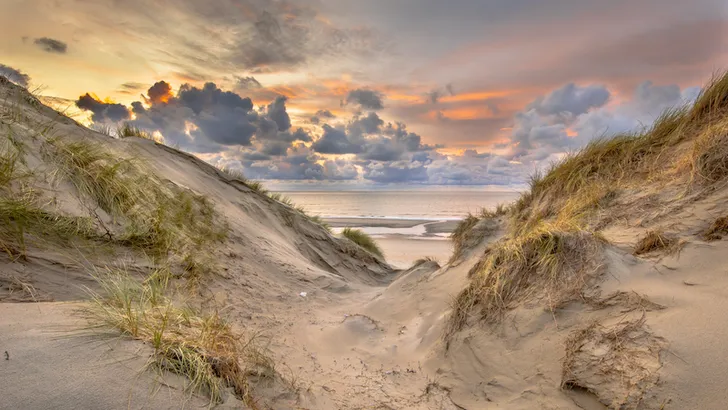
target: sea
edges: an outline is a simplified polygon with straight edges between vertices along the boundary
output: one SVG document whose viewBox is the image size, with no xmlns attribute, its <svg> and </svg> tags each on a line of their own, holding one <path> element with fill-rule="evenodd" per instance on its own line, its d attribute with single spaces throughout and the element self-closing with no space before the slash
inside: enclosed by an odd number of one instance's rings
<svg viewBox="0 0 728 410">
<path fill-rule="evenodd" d="M 428 232 L 426 225 L 435 223 L 460 220 L 470 213 L 475 213 L 484 208 L 493 209 L 499 204 L 512 203 L 520 194 L 520 190 L 515 188 L 484 186 L 469 186 L 465 187 L 441 186 L 329 187 L 325 188 L 293 186 L 270 186 L 271 190 L 290 198 L 297 206 L 301 206 L 309 213 L 331 221 L 344 220 L 351 221 L 353 226 L 366 232 L 376 239 L 384 251 L 389 263 L 396 267 L 405 268 L 417 259 L 428 256 L 445 262 L 452 251 L 448 232 Z M 334 227 L 333 231 L 338 234 L 344 227 Z M 399 226 L 386 226 L 388 220 Z"/>
</svg>

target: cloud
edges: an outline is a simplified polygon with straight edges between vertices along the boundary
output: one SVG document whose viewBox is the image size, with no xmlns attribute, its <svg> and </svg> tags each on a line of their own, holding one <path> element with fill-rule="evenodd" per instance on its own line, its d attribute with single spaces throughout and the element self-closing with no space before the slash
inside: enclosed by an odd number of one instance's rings
<svg viewBox="0 0 728 410">
<path fill-rule="evenodd" d="M 8 80 L 17 84 L 23 87 L 27 87 L 30 81 L 30 76 L 17 69 L 11 67 L 0 63 L 0 76 L 7 78 Z"/>
<path fill-rule="evenodd" d="M 383 95 L 377 91 L 366 89 L 356 89 L 349 92 L 346 98 L 346 104 L 359 104 L 362 108 L 372 110 L 379 110 L 384 108 L 383 103 Z"/>
<path fill-rule="evenodd" d="M 361 146 L 351 142 L 345 131 L 340 129 L 334 128 L 327 124 L 323 125 L 323 135 L 313 143 L 311 147 L 316 152 L 324 154 L 352 154 L 361 152 L 362 148 Z"/>
<path fill-rule="evenodd" d="M 122 94 L 136 94 L 142 92 L 148 86 L 144 84 L 136 82 L 128 82 L 120 85 L 118 92 Z"/>
<path fill-rule="evenodd" d="M 610 94 L 609 90 L 605 87 L 601 85 L 592 85 L 581 87 L 573 83 L 569 83 L 545 96 L 539 97 L 533 102 L 527 106 L 527 109 L 532 109 L 541 115 L 565 115 L 576 116 L 586 113 L 591 109 L 601 107 L 609 100 Z"/>
<path fill-rule="evenodd" d="M 347 130 L 350 135 L 354 136 L 355 139 L 359 139 L 366 134 L 374 134 L 380 132 L 381 128 L 384 124 L 384 122 L 375 112 L 371 112 L 367 115 L 362 117 L 357 115 L 351 120 L 347 126 Z"/>
<path fill-rule="evenodd" d="M 336 116 L 328 110 L 318 110 L 315 115 L 310 118 L 310 123 L 318 125 L 323 117 L 324 120 L 325 119 L 332 119 L 336 118 Z"/>
<path fill-rule="evenodd" d="M 287 98 L 283 96 L 279 96 L 272 102 L 268 105 L 267 110 L 268 117 L 276 123 L 279 131 L 287 131 L 291 126 L 291 121 L 286 109 L 285 103 Z"/>
<path fill-rule="evenodd" d="M 286 110 L 285 97 L 281 97 L 257 111 L 251 99 L 219 88 L 215 83 L 209 82 L 200 87 L 184 84 L 174 93 L 169 83 L 160 81 L 150 87 L 141 100 L 131 103 L 131 110 L 135 116 L 132 124 L 148 131 L 161 133 L 167 143 L 192 152 L 201 153 L 221 152 L 229 147 L 254 147 L 266 158 L 285 155 L 295 141 L 311 142 L 311 135 L 301 128 L 292 131 L 290 118 Z M 88 94 L 77 100 L 77 107 L 93 112 L 93 122 L 116 122 L 130 119 L 128 109 L 120 104 L 106 104 Z"/>
<path fill-rule="evenodd" d="M 46 37 L 38 38 L 34 39 L 34 44 L 39 47 L 43 50 L 50 53 L 65 54 L 67 53 L 68 47 L 66 43 L 59 40 L 54 39 Z"/>
<path fill-rule="evenodd" d="M 245 77 L 235 77 L 236 81 L 236 86 L 234 87 L 238 90 L 251 90 L 258 89 L 262 88 L 262 84 L 258 80 L 251 76 Z"/>
<path fill-rule="evenodd" d="M 374 161 L 368 164 L 364 169 L 364 173 L 363 177 L 368 180 L 380 183 L 401 183 L 424 182 L 428 181 L 428 176 L 426 164 L 417 160 L 409 161 L 403 161 L 390 162 Z"/>
<path fill-rule="evenodd" d="M 579 149 L 593 139 L 617 134 L 641 131 L 649 127 L 665 109 L 691 103 L 699 93 L 699 87 L 681 88 L 676 84 L 656 85 L 649 80 L 641 83 L 635 88 L 631 99 L 612 106 L 605 105 L 611 93 L 602 86 L 596 85 L 581 87 L 569 84 L 542 97 L 527 105 L 525 110 L 515 114 L 511 140 L 512 156 L 522 162 L 541 161 L 569 150 Z"/>
<path fill-rule="evenodd" d="M 96 123 L 119 122 L 130 118 L 129 110 L 123 104 L 102 102 L 88 93 L 80 97 L 75 103 L 78 108 L 92 112 L 92 120 Z"/>
</svg>

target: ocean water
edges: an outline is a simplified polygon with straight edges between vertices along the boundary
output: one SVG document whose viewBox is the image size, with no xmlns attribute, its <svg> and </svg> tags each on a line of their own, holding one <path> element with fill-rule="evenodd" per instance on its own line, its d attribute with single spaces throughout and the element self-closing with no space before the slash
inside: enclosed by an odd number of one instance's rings
<svg viewBox="0 0 728 410">
<path fill-rule="evenodd" d="M 447 261 L 452 252 L 452 244 L 448 232 L 427 232 L 428 225 L 448 221 L 455 221 L 463 218 L 469 213 L 479 212 L 483 208 L 494 209 L 499 203 L 510 203 L 519 197 L 519 191 L 487 187 L 413 187 L 404 189 L 332 190 L 274 190 L 290 198 L 295 204 L 304 207 L 309 214 L 318 215 L 326 219 L 356 218 L 355 228 L 362 230 L 375 238 L 384 252 L 388 262 L 395 267 L 406 268 L 419 258 L 432 257 L 441 262 Z M 382 220 L 403 223 L 408 226 L 373 226 L 382 224 Z M 340 233 L 343 228 L 333 228 L 334 233 Z"/>
<path fill-rule="evenodd" d="M 494 208 L 500 203 L 509 203 L 518 197 L 519 191 L 478 187 L 436 187 L 420 187 L 395 190 L 391 189 L 369 190 L 313 191 L 278 191 L 292 199 L 295 204 L 302 206 L 309 213 L 326 218 L 343 217 L 401 219 L 419 219 L 436 221 L 461 219 L 470 212 L 474 213 L 483 208 Z"/>
</svg>

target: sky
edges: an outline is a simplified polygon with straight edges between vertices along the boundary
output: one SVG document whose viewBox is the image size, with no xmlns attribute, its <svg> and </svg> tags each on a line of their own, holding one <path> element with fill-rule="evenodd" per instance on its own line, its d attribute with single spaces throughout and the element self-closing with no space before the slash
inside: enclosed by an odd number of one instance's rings
<svg viewBox="0 0 728 410">
<path fill-rule="evenodd" d="M 646 128 L 666 108 L 692 102 L 712 75 L 728 67 L 728 4 L 723 0 L 446 0 L 174 0 L 0 0 L 0 74 L 46 96 L 57 105 L 89 126 L 115 126 L 126 121 L 217 166 L 243 171 L 247 177 L 288 183 L 344 185 L 400 184 L 520 186 L 532 173 L 596 138 Z"/>
</svg>

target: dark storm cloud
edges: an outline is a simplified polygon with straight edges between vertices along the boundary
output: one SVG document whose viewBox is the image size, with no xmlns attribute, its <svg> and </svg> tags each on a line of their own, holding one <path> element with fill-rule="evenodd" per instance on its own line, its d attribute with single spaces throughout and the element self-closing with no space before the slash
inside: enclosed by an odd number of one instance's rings
<svg viewBox="0 0 728 410">
<path fill-rule="evenodd" d="M 148 97 L 147 102 L 153 105 L 163 103 L 173 96 L 172 95 L 171 86 L 167 82 L 163 81 L 159 81 L 150 87 L 147 92 Z"/>
<path fill-rule="evenodd" d="M 384 125 L 384 121 L 374 112 L 370 112 L 369 114 L 363 117 L 357 116 L 352 119 L 347 126 L 348 133 L 356 138 L 359 138 L 365 134 L 374 134 L 380 132 L 382 126 Z"/>
<path fill-rule="evenodd" d="M 357 157 L 366 160 L 389 161 L 395 161 L 400 159 L 405 152 L 405 148 L 401 145 L 396 144 L 392 144 L 391 140 L 387 138 L 376 138 L 378 139 L 369 140 L 363 148 L 363 151 Z"/>
<path fill-rule="evenodd" d="M 276 123 L 279 131 L 287 131 L 291 126 L 291 121 L 286 109 L 285 103 L 287 98 L 283 96 L 279 96 L 272 102 L 268 105 L 267 110 L 268 117 Z"/>
<path fill-rule="evenodd" d="M 311 147 L 314 151 L 324 154 L 356 154 L 360 160 L 392 161 L 400 160 L 405 154 L 414 152 L 431 150 L 436 147 L 421 143 L 421 136 L 407 130 L 406 125 L 402 123 L 384 125 L 384 121 L 373 111 L 365 116 L 356 115 L 350 120 L 345 129 L 331 127 L 327 124 L 323 126 L 324 133 Z"/>
<path fill-rule="evenodd" d="M 54 39 L 46 37 L 38 38 L 34 39 L 34 44 L 42 49 L 47 52 L 52 53 L 63 54 L 67 53 L 68 48 L 67 44 L 59 40 Z"/>
<path fill-rule="evenodd" d="M 131 111 L 135 114 L 134 125 L 147 130 L 160 132 L 169 144 L 178 145 L 183 149 L 195 152 L 218 152 L 226 146 L 250 146 L 255 144 L 265 157 L 285 155 L 292 143 L 296 141 L 311 141 L 311 135 L 301 128 L 291 129 L 290 118 L 286 112 L 285 97 L 281 97 L 257 112 L 251 99 L 219 88 L 215 83 L 209 82 L 200 88 L 187 84 L 182 85 L 175 95 L 168 82 L 160 81 L 149 87 L 143 101 L 136 101 L 131 104 Z M 92 112 L 94 122 L 116 122 L 129 119 L 129 112 L 122 104 L 107 104 L 97 100 L 87 94 L 77 101 L 78 107 Z"/>
<path fill-rule="evenodd" d="M 92 120 L 97 123 L 113 122 L 117 122 L 129 119 L 130 115 L 129 110 L 123 104 L 113 103 L 106 103 L 98 100 L 89 94 L 87 93 L 79 98 L 75 103 L 78 108 L 92 112 Z"/>
<path fill-rule="evenodd" d="M 422 144 L 420 135 L 408 131 L 406 126 L 403 122 L 398 122 L 394 125 L 390 123 L 383 129 L 383 133 L 393 137 L 396 143 L 404 145 L 407 151 L 411 152 L 432 150 L 439 147 L 430 145 Z"/>
<path fill-rule="evenodd" d="M 346 104 L 359 104 L 362 108 L 372 110 L 379 110 L 383 108 L 383 95 L 375 90 L 363 89 L 356 89 L 349 92 L 346 98 Z"/>
<path fill-rule="evenodd" d="M 361 146 L 351 142 L 349 138 L 344 130 L 334 128 L 327 124 L 323 125 L 323 133 L 321 137 L 313 143 L 311 147 L 315 152 L 326 154 L 352 154 L 360 152 L 362 148 Z"/>
<path fill-rule="evenodd" d="M 223 91 L 214 83 L 208 82 L 200 89 L 189 84 L 185 84 L 181 86 L 177 97 L 183 105 L 193 110 L 196 114 L 200 114 L 204 110 L 219 107 L 223 107 L 231 109 L 238 109 L 244 111 L 251 111 L 254 107 L 251 99 L 247 97 L 244 98 L 237 94 L 229 91 Z"/>
<path fill-rule="evenodd" d="M 8 80 L 17 84 L 23 87 L 27 87 L 30 81 L 30 77 L 26 74 L 19 70 L 3 64 L 0 64 L 0 76 L 7 78 Z"/>
</svg>

